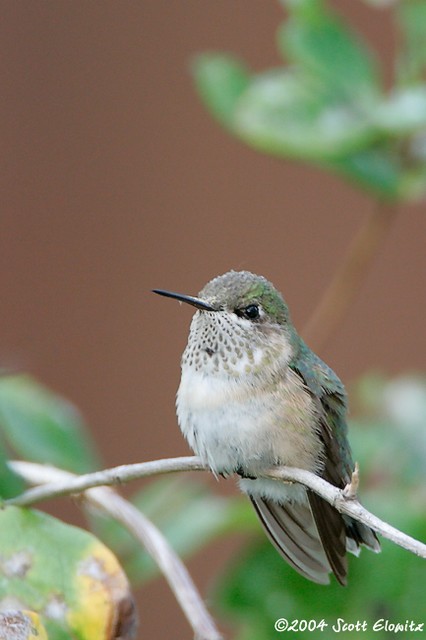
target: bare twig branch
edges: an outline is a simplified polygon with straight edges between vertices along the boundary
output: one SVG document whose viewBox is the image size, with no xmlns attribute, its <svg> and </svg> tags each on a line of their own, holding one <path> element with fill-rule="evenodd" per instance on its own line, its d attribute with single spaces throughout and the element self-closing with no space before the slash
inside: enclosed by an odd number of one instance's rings
<svg viewBox="0 0 426 640">
<path fill-rule="evenodd" d="M 354 238 L 343 260 L 302 332 L 303 337 L 312 348 L 318 350 L 324 346 L 347 311 L 369 268 L 380 244 L 386 235 L 395 216 L 396 210 L 395 205 L 378 200 L 376 207 Z"/>
<path fill-rule="evenodd" d="M 8 500 L 5 504 L 26 505 L 60 495 L 73 494 L 93 486 L 121 484 L 130 480 L 151 475 L 181 471 L 208 470 L 198 457 L 187 457 L 166 459 L 131 465 L 126 465 L 79 477 L 72 476 L 67 484 L 64 476 L 57 478 L 58 482 L 53 482 L 47 478 L 43 479 L 42 472 L 46 467 L 32 463 L 22 462 L 10 462 L 12 468 L 20 475 L 33 484 L 40 484 L 51 483 L 38 490 L 32 489 L 15 498 Z M 381 520 L 364 508 L 353 496 L 349 490 L 349 496 L 345 494 L 345 489 L 341 490 L 312 473 L 302 469 L 286 467 L 281 467 L 269 470 L 264 476 L 291 482 L 297 482 L 309 488 L 335 507 L 340 512 L 349 515 L 355 519 L 366 524 L 389 540 L 422 558 L 426 558 L 426 544 L 414 539 Z M 39 476 L 31 475 L 39 469 Z M 355 489 L 357 480 L 353 482 Z"/>
<path fill-rule="evenodd" d="M 268 472 L 267 476 L 282 479 L 287 481 L 291 480 L 304 485 L 309 488 L 323 498 L 333 506 L 340 512 L 349 515 L 355 519 L 369 526 L 384 537 L 390 540 L 396 544 L 418 556 L 426 559 L 426 544 L 423 543 L 411 537 L 383 521 L 367 510 L 354 498 L 345 494 L 345 489 L 339 489 L 312 473 L 303 469 L 281 467 L 281 468 Z"/>
<path fill-rule="evenodd" d="M 155 561 L 168 582 L 185 615 L 193 629 L 197 640 L 222 640 L 223 638 L 206 608 L 188 572 L 178 556 L 171 548 L 161 532 L 136 507 L 109 488 L 98 486 L 102 484 L 116 484 L 149 474 L 149 469 L 158 469 L 157 463 L 125 466 L 79 477 L 65 471 L 53 467 L 27 462 L 18 461 L 12 463 L 13 469 L 30 483 L 44 485 L 37 488 L 60 487 L 60 492 L 53 495 L 74 494 L 76 485 L 80 493 L 82 483 L 86 490 L 83 495 L 85 500 L 124 525 L 145 548 Z M 99 482 L 98 475 L 106 474 L 109 482 Z M 174 470 L 172 459 L 169 471 Z M 87 481 L 91 476 L 94 485 Z M 191 458 L 186 462 L 191 468 Z M 64 490 L 67 484 L 71 491 Z M 134 476 L 137 467 L 139 475 Z M 127 476 L 123 474 L 123 470 L 127 470 Z M 27 500 L 26 504 L 33 502 Z M 31 489 L 26 495 L 31 494 Z M 42 499 L 47 499 L 46 494 Z"/>
<path fill-rule="evenodd" d="M 207 470 L 199 459 L 193 456 L 173 458 L 119 466 L 79 476 L 69 474 L 68 479 L 64 474 L 63 479 L 33 481 L 29 479 L 29 483 L 39 485 L 10 500 L 8 503 L 18 506 L 25 506 L 58 496 L 82 493 L 88 489 L 101 486 L 116 486 L 134 480 L 155 475 L 181 471 L 202 470 Z M 10 463 L 16 472 L 25 477 L 26 462 L 17 461 Z"/>
</svg>

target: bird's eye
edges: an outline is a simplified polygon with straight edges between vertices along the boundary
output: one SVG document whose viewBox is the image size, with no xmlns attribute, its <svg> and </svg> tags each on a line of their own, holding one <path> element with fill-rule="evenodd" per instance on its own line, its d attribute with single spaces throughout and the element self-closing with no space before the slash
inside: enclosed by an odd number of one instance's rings
<svg viewBox="0 0 426 640">
<path fill-rule="evenodd" d="M 254 304 L 252 304 L 247 306 L 244 310 L 244 315 L 249 319 L 255 319 L 259 317 L 259 309 L 258 305 Z"/>
</svg>

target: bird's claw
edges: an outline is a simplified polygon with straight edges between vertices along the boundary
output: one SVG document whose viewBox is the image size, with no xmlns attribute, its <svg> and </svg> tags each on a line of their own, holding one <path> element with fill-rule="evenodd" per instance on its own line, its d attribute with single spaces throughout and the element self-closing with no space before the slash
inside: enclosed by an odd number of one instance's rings
<svg viewBox="0 0 426 640">
<path fill-rule="evenodd" d="M 343 496 L 347 499 L 356 499 L 358 491 L 359 485 L 359 466 L 356 461 L 354 470 L 352 474 L 350 483 L 345 486 L 342 492 Z"/>
</svg>

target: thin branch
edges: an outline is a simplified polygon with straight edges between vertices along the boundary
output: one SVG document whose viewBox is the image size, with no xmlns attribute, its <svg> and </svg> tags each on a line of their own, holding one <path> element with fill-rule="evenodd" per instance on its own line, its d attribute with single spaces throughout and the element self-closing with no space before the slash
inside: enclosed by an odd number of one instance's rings
<svg viewBox="0 0 426 640">
<path fill-rule="evenodd" d="M 341 321 L 348 309 L 365 276 L 380 245 L 390 228 L 396 212 L 395 205 L 379 200 L 375 208 L 354 238 L 343 260 L 302 332 L 303 337 L 312 348 L 320 350 L 333 334 L 336 327 Z"/>
<path fill-rule="evenodd" d="M 206 466 L 197 458 L 193 456 L 173 458 L 119 466 L 79 476 L 71 474 L 66 477 L 64 472 L 63 479 L 57 478 L 54 482 L 47 480 L 36 482 L 29 480 L 30 483 L 40 485 L 30 489 L 6 502 L 6 504 L 13 504 L 17 506 L 25 506 L 56 497 L 73 494 L 78 494 L 95 487 L 120 485 L 134 480 L 155 475 L 182 471 L 199 470 L 206 470 Z M 18 474 L 25 476 L 26 465 L 35 463 L 18 461 L 9 463 Z M 43 469 L 43 465 L 36 465 Z"/>
<path fill-rule="evenodd" d="M 266 476 L 289 481 L 294 481 L 304 485 L 312 490 L 327 501 L 341 513 L 346 514 L 363 523 L 369 526 L 384 537 L 405 549 L 422 558 L 426 558 L 426 544 L 419 541 L 404 533 L 380 519 L 366 509 L 355 499 L 350 496 L 351 490 L 339 489 L 312 473 L 302 469 L 281 467 L 281 468 L 268 472 Z"/>
<path fill-rule="evenodd" d="M 353 496 L 357 480 L 354 476 L 352 490 L 345 489 L 341 490 L 312 473 L 302 469 L 286 467 L 279 467 L 266 472 L 263 476 L 302 484 L 312 490 L 342 513 L 349 515 L 355 519 L 368 525 L 384 537 L 422 558 L 426 558 L 426 544 L 416 540 L 381 520 L 364 508 Z M 180 471 L 209 470 L 198 457 L 187 457 L 166 459 L 131 465 L 126 465 L 79 477 L 72 476 L 68 484 L 61 478 L 60 484 L 54 482 L 42 488 L 37 492 L 33 489 L 5 502 L 7 504 L 28 505 L 40 500 L 67 494 L 76 494 L 76 485 L 81 492 L 81 485 L 87 490 L 90 486 L 115 485 L 149 475 L 161 474 Z M 49 482 L 49 480 L 31 477 L 31 469 L 40 469 L 40 476 L 45 466 L 24 462 L 10 462 L 13 469 L 31 483 L 38 484 Z M 95 484 L 89 484 L 95 478 Z"/>
<path fill-rule="evenodd" d="M 11 463 L 14 470 L 31 484 L 44 485 L 36 488 L 44 489 L 61 487 L 60 492 L 52 495 L 74 494 L 76 485 L 80 487 L 82 479 L 86 490 L 83 495 L 85 500 L 124 525 L 143 546 L 155 561 L 168 582 L 187 619 L 194 631 L 196 640 L 223 640 L 223 636 L 219 632 L 192 580 L 186 568 L 160 531 L 136 507 L 109 488 L 98 486 L 102 484 L 119 484 L 134 478 L 135 468 L 139 469 L 137 477 L 153 474 L 147 470 L 158 467 L 156 462 L 139 465 L 125 466 L 79 477 L 65 471 L 52 467 L 29 462 L 18 461 Z M 99 474 L 105 474 L 109 481 L 100 483 L 98 478 Z M 91 476 L 95 483 L 91 485 L 87 481 Z M 25 504 L 31 504 L 34 500 L 26 500 Z M 191 458 L 186 463 L 191 467 Z M 64 490 L 67 484 L 71 491 Z M 174 470 L 171 463 L 169 471 Z M 127 468 L 127 475 L 122 473 Z M 26 495 L 32 494 L 30 489 Z M 46 494 L 42 499 L 48 499 Z"/>
</svg>

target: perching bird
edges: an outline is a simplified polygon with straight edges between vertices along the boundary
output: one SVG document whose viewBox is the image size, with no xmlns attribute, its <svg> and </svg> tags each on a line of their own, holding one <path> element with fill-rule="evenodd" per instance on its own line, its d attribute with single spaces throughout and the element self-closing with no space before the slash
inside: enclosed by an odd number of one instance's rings
<svg viewBox="0 0 426 640">
<path fill-rule="evenodd" d="M 194 305 L 197 310 L 192 320 L 188 343 L 182 358 L 182 375 L 177 397 L 177 414 L 180 427 L 194 452 L 218 475 L 239 474 L 241 488 L 250 498 L 267 534 L 284 559 L 304 577 L 321 584 L 329 584 L 329 574 L 333 572 L 340 584 L 347 584 L 347 550 L 358 555 L 361 543 L 377 553 L 381 549 L 376 535 L 369 527 L 339 512 L 312 491 L 300 485 L 258 477 L 278 464 L 309 470 L 340 489 L 350 482 L 354 467 L 347 435 L 345 387 L 332 370 L 306 346 L 292 324 L 287 306 L 279 292 L 265 278 L 245 271 L 231 271 L 210 281 L 196 297 L 159 290 L 154 292 Z"/>
</svg>

